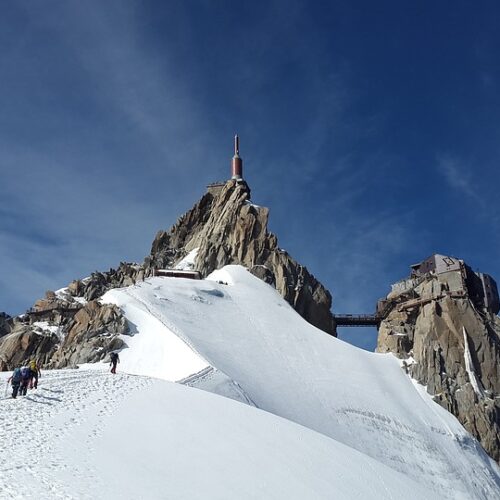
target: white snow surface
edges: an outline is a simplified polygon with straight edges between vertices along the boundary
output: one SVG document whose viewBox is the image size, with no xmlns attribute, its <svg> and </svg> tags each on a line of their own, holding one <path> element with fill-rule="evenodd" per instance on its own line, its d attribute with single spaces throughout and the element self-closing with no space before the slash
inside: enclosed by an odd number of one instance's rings
<svg viewBox="0 0 500 500">
<path fill-rule="evenodd" d="M 437 405 L 421 387 L 405 375 L 396 357 L 365 352 L 323 333 L 304 321 L 274 290 L 240 266 L 228 266 L 204 280 L 156 277 L 126 288 L 109 291 L 101 300 L 120 306 L 130 323 L 132 336 L 122 336 L 128 347 L 120 352 L 119 373 L 113 377 L 102 363 L 80 369 L 44 372 L 38 389 L 23 399 L 0 401 L 0 498 L 251 499 L 487 499 L 500 498 L 500 470 L 453 416 Z"/>
<path fill-rule="evenodd" d="M 302 319 L 273 288 L 252 275 L 242 266 L 227 266 L 201 281 L 175 278 L 153 278 L 126 289 L 109 291 L 102 300 L 117 304 L 129 318 L 133 311 L 143 311 L 149 321 L 156 321 L 156 335 L 181 339 L 200 363 L 214 368 L 240 389 L 246 398 L 257 407 L 319 432 L 368 456 L 434 491 L 443 498 L 463 499 L 500 497 L 500 473 L 498 467 L 453 416 L 438 405 L 423 391 L 417 390 L 394 356 L 366 352 L 325 334 Z M 149 375 L 149 364 L 165 368 L 168 364 L 160 348 L 145 363 L 136 361 L 143 344 L 150 344 L 151 328 L 134 316 L 132 320 L 139 333 L 127 342 L 131 348 L 122 351 L 122 369 L 129 371 L 129 364 L 138 372 Z M 204 388 L 205 382 L 201 376 L 198 387 Z M 164 374 L 162 378 L 179 380 Z"/>
<path fill-rule="evenodd" d="M 195 248 L 186 255 L 175 267 L 175 269 L 182 270 L 190 270 L 194 269 L 196 259 L 198 251 L 198 248 Z"/>
<path fill-rule="evenodd" d="M 3 400 L 0 418 L 0 499 L 187 499 L 332 499 L 411 499 L 432 498 L 424 488 L 376 461 L 321 434 L 276 416 L 207 392 L 152 378 L 118 374 L 114 376 L 104 371 L 79 369 L 44 372 L 40 387 L 21 400 Z"/>
</svg>

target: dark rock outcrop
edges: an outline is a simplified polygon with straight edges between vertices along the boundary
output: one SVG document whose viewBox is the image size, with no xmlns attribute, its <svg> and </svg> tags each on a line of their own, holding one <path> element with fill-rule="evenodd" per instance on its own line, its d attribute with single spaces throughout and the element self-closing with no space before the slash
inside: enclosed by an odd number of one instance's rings
<svg viewBox="0 0 500 500">
<path fill-rule="evenodd" d="M 44 368 L 61 368 L 84 363 L 100 361 L 106 357 L 109 352 L 125 346 L 119 335 L 129 333 L 128 326 L 125 318 L 118 307 L 93 301 L 86 304 L 78 304 L 78 309 L 72 309 L 69 316 L 65 315 L 59 307 L 68 305 L 65 301 L 48 293 L 45 298 L 37 302 L 37 310 L 14 321 L 12 331 L 0 338 L 0 371 L 9 370 L 26 363 L 30 358 L 36 358 Z"/>
<path fill-rule="evenodd" d="M 136 283 L 136 281 L 144 279 L 144 269 L 139 265 L 121 262 L 117 269 L 111 269 L 106 273 L 96 272 L 92 273 L 90 277 L 78 282 L 73 282 L 69 288 L 70 292 L 75 296 L 79 296 L 84 298 L 88 301 L 95 300 L 111 289 L 130 286 Z"/>
<path fill-rule="evenodd" d="M 425 386 L 436 402 L 455 415 L 468 431 L 475 436 L 490 456 L 498 462 L 500 458 L 500 319 L 495 314 L 479 307 L 474 298 L 468 294 L 467 288 L 449 291 L 452 284 L 449 280 L 458 277 L 450 273 L 441 275 L 430 274 L 416 281 L 415 286 L 407 289 L 402 293 L 392 293 L 387 297 L 393 306 L 392 310 L 380 325 L 377 352 L 391 352 L 404 360 L 404 365 L 410 376 Z"/>
<path fill-rule="evenodd" d="M 0 312 L 0 337 L 1 337 L 8 334 L 11 330 L 13 325 L 13 319 L 7 314 L 3 312 Z"/>
<path fill-rule="evenodd" d="M 332 303 L 331 295 L 320 282 L 303 267 L 290 257 L 287 252 L 279 248 L 276 236 L 267 230 L 269 209 L 252 204 L 249 200 L 249 190 L 246 183 L 231 180 L 215 195 L 208 193 L 189 211 L 180 218 L 170 231 L 160 231 L 153 242 L 150 255 L 145 261 L 146 273 L 151 274 L 155 268 L 173 267 L 190 252 L 197 249 L 197 253 L 194 269 L 199 271 L 205 276 L 217 269 L 230 264 L 240 264 L 251 270 L 255 275 L 276 287 L 277 291 L 311 324 L 331 334 L 335 334 L 334 320 L 330 311 Z"/>
<path fill-rule="evenodd" d="M 125 318 L 118 307 L 114 305 L 102 304 L 96 301 L 91 301 L 76 313 L 73 319 L 67 327 L 63 342 L 49 363 L 49 367 L 60 368 L 85 363 L 101 361 L 110 351 L 121 349 L 125 345 L 118 335 L 129 333 L 128 326 Z"/>
<path fill-rule="evenodd" d="M 0 338 L 0 371 L 11 370 L 17 366 L 23 365 L 31 358 L 36 358 L 41 364 L 45 365 L 48 363 L 56 349 L 59 342 L 58 336 L 54 333 L 50 331 L 43 331 L 39 328 L 17 322 L 10 333 Z"/>
</svg>

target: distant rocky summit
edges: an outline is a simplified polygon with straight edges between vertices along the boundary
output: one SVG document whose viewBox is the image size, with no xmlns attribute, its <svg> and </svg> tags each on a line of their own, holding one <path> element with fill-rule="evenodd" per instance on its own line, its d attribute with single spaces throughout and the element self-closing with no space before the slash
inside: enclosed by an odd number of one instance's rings
<svg viewBox="0 0 500 500">
<path fill-rule="evenodd" d="M 67 287 L 56 292 L 48 291 L 44 298 L 39 299 L 27 313 L 13 319 L 4 313 L 0 314 L 0 370 L 9 370 L 35 356 L 47 368 L 61 368 L 104 359 L 110 352 L 121 348 L 125 345 L 120 335 L 129 334 L 128 326 L 117 306 L 100 305 L 99 298 L 111 289 L 129 286 L 164 269 L 181 268 L 196 270 L 202 277 L 228 264 L 241 264 L 254 274 L 276 288 L 283 297 L 309 322 L 332 335 L 335 331 L 333 317 L 330 311 L 332 301 L 330 293 L 302 266 L 277 246 L 277 237 L 267 231 L 269 210 L 250 203 L 250 190 L 245 181 L 240 178 L 209 187 L 208 191 L 194 207 L 180 218 L 169 231 L 160 231 L 153 242 L 151 252 L 143 264 L 121 263 L 117 269 L 92 273 L 89 277 L 71 282 Z M 183 262 L 191 255 L 188 264 Z"/>
<path fill-rule="evenodd" d="M 425 386 L 436 402 L 455 415 L 468 431 L 475 436 L 491 457 L 500 463 L 500 320 L 497 314 L 500 307 L 496 283 L 489 275 L 476 273 L 460 259 L 439 255 L 435 255 L 412 267 L 411 276 L 393 285 L 391 292 L 379 306 L 379 310 L 389 307 L 390 312 L 380 325 L 377 352 L 391 352 L 403 360 L 403 364 L 410 376 Z"/>
</svg>

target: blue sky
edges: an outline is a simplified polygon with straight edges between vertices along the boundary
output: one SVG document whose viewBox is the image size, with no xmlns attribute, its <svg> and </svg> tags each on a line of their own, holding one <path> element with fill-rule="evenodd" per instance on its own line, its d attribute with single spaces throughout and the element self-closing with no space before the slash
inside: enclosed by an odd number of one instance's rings
<svg viewBox="0 0 500 500">
<path fill-rule="evenodd" d="M 325 284 L 334 295 L 334 312 L 372 312 L 377 299 L 387 293 L 390 283 L 406 276 L 409 265 L 435 252 L 457 256 L 500 280 L 498 194 L 500 147 L 500 5 L 486 1 L 473 8 L 470 2 L 269 1 L 263 2 L 211 1 L 89 1 L 3 2 L 0 23 L 0 175 L 0 310 L 21 313 L 47 290 L 63 286 L 73 279 L 129 261 L 143 261 L 157 230 L 168 227 L 203 194 L 206 183 L 228 177 L 233 133 L 240 133 L 244 170 L 255 202 L 271 208 L 270 226 L 284 248 Z M 375 331 L 354 330 L 342 333 L 358 345 L 373 348 Z"/>
</svg>

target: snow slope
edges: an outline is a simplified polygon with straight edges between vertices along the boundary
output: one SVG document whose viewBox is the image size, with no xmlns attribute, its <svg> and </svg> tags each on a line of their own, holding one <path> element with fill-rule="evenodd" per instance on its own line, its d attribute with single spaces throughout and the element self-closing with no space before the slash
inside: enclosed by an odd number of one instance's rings
<svg viewBox="0 0 500 500">
<path fill-rule="evenodd" d="M 131 338 L 123 337 L 130 348 L 121 352 L 121 368 L 129 372 L 160 377 L 169 380 L 185 379 L 186 383 L 253 404 L 259 408 L 314 430 L 414 480 L 443 498 L 464 499 L 500 498 L 500 474 L 497 466 L 453 416 L 434 403 L 429 396 L 406 376 L 394 356 L 368 353 L 327 335 L 306 322 L 270 287 L 239 266 L 228 266 L 202 281 L 170 278 L 153 278 L 132 287 L 108 292 L 102 300 L 119 305 L 138 333 Z M 200 376 L 192 375 L 200 369 Z"/>
<path fill-rule="evenodd" d="M 39 389 L 18 400 L 5 399 L 0 402 L 0 499 L 23 499 L 154 499 L 191 500 L 199 498 L 216 499 L 339 499 L 436 499 L 424 488 L 376 461 L 321 434 L 276 416 L 207 392 L 151 378 L 80 369 L 44 372 Z M 4 383 L 7 374 L 1 374 Z"/>
</svg>

